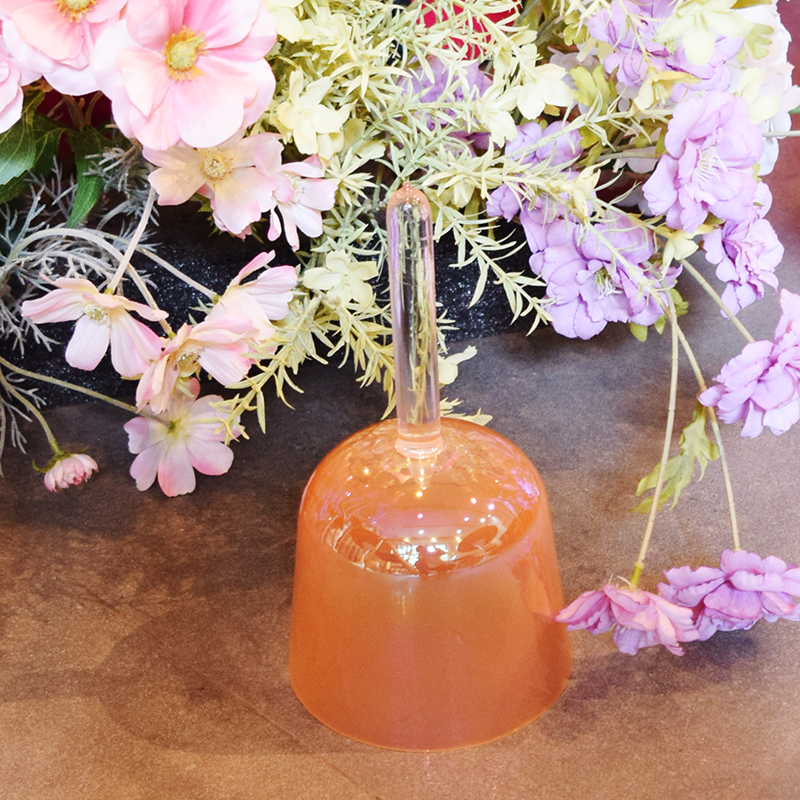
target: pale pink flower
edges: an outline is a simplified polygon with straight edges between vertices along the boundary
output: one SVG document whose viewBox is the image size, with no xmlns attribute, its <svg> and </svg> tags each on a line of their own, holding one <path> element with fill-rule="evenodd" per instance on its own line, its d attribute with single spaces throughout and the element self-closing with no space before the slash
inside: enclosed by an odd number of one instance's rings
<svg viewBox="0 0 800 800">
<path fill-rule="evenodd" d="M 20 313 L 37 324 L 78 320 L 66 351 L 66 360 L 73 367 L 84 370 L 94 370 L 110 346 L 112 365 L 123 378 L 136 378 L 145 371 L 152 360 L 158 357 L 161 349 L 160 340 L 156 333 L 130 315 L 131 310 L 149 321 L 165 320 L 167 313 L 130 300 L 120 295 L 101 292 L 88 280 L 83 278 L 60 278 L 53 281 L 57 288 L 40 298 L 24 301 Z"/>
<path fill-rule="evenodd" d="M 81 453 L 75 454 L 62 453 L 54 458 L 46 472 L 44 478 L 45 487 L 52 492 L 57 492 L 70 486 L 79 484 L 88 480 L 94 471 L 98 470 L 98 464 L 89 456 Z"/>
<path fill-rule="evenodd" d="M 274 256 L 274 252 L 258 254 L 235 276 L 207 316 L 207 320 L 215 320 L 224 315 L 233 315 L 239 317 L 249 317 L 256 332 L 253 338 L 255 342 L 261 344 L 268 340 L 275 331 L 270 322 L 283 319 L 288 314 L 288 305 L 292 298 L 292 289 L 297 285 L 297 275 L 294 267 L 286 265 L 273 267 L 264 271 L 254 280 L 242 284 L 244 279 L 267 264 Z"/>
<path fill-rule="evenodd" d="M 127 0 L 0 0 L 0 15 L 3 19 L 3 36 L 11 53 L 26 70 L 44 76 L 51 86 L 64 94 L 81 95 L 95 91 L 99 88 L 90 64 L 95 42 L 104 29 L 119 20 Z"/>
<path fill-rule="evenodd" d="M 283 220 L 283 230 L 287 241 L 294 251 L 299 248 L 298 229 L 310 237 L 321 236 L 323 229 L 321 211 L 333 208 L 337 182 L 333 180 L 323 178 L 324 172 L 321 162 L 317 156 L 312 156 L 302 162 L 284 164 L 279 172 L 272 173 L 276 181 L 273 205 L 270 209 L 271 215 L 268 239 L 272 242 L 281 235 L 282 229 L 280 216 Z M 268 169 L 257 160 L 257 164 L 265 173 Z"/>
<path fill-rule="evenodd" d="M 137 416 L 124 425 L 128 434 L 130 452 L 137 455 L 131 466 L 130 473 L 140 491 L 148 489 L 156 479 L 164 493 L 171 497 L 192 492 L 196 486 L 195 470 L 205 475 L 220 475 L 226 473 L 232 464 L 233 452 L 225 442 L 225 430 L 219 412 L 211 405 L 223 399 L 211 394 L 198 399 L 199 382 L 193 378 L 188 385 L 188 394 L 174 394 L 161 416 Z M 233 434 L 238 436 L 239 430 L 234 428 Z"/>
<path fill-rule="evenodd" d="M 163 151 L 145 147 L 143 152 L 146 159 L 159 167 L 148 178 L 157 192 L 159 205 L 180 205 L 197 193 L 210 199 L 214 220 L 219 229 L 238 236 L 246 234 L 251 224 L 259 220 L 263 209 L 270 206 L 275 182 L 272 177 L 255 168 L 255 154 L 258 150 L 263 161 L 277 160 L 279 166 L 282 147 L 277 133 L 262 133 L 246 138 L 242 131 L 216 147 L 197 149 L 180 144 Z"/>
<path fill-rule="evenodd" d="M 40 77 L 41 73 L 31 73 L 23 68 L 19 64 L 11 55 L 4 40 L 0 37 L 0 133 L 7 131 L 21 118 L 23 95 L 22 86 L 27 84 Z"/>
<path fill-rule="evenodd" d="M 256 331 L 251 321 L 247 316 L 225 315 L 193 326 L 187 323 L 180 328 L 174 338 L 168 340 L 159 357 L 150 364 L 142 376 L 137 388 L 136 401 L 139 410 L 148 404 L 155 414 L 163 413 L 168 407 L 179 379 L 185 379 L 195 374 L 200 367 L 221 384 L 228 385 L 241 380 L 248 372 L 253 362 L 249 355 L 251 347 L 250 339 Z"/>
<path fill-rule="evenodd" d="M 106 29 L 95 47 L 92 63 L 101 90 L 111 99 L 114 120 L 124 134 L 150 148 L 164 150 L 182 141 L 190 147 L 205 148 L 217 146 L 254 122 L 265 112 L 274 93 L 275 81 L 265 57 L 276 41 L 275 27 L 262 0 L 129 0 L 124 20 Z"/>
</svg>

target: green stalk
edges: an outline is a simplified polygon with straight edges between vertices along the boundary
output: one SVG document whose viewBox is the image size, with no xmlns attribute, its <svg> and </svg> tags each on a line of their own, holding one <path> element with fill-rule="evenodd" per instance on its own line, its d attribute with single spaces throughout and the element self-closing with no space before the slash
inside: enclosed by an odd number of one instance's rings
<svg viewBox="0 0 800 800">
<path fill-rule="evenodd" d="M 630 584 L 633 588 L 637 586 L 645 565 L 645 560 L 658 510 L 658 502 L 661 492 L 673 434 L 676 405 L 678 374 L 678 330 L 676 322 L 677 317 L 671 292 L 666 291 L 669 307 L 669 314 L 671 330 L 671 369 L 668 414 L 661 460 L 651 507 L 638 557 L 631 576 Z"/>
</svg>

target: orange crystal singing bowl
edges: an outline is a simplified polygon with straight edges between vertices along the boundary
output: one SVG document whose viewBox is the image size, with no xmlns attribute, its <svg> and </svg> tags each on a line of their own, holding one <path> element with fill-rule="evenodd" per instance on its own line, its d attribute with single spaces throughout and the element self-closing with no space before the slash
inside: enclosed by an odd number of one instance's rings
<svg viewBox="0 0 800 800">
<path fill-rule="evenodd" d="M 522 452 L 502 436 L 465 421 L 443 419 L 444 447 L 422 481 L 412 462 L 395 450 L 396 421 L 385 421 L 349 437 L 321 462 L 305 490 L 299 520 L 289 660 L 290 680 L 299 699 L 314 716 L 338 732 L 372 745 L 405 750 L 443 750 L 478 744 L 504 736 L 537 718 L 556 700 L 566 685 L 573 659 L 566 629 L 553 618 L 563 604 L 547 500 L 538 472 Z"/>
<path fill-rule="evenodd" d="M 554 619 L 563 602 L 547 499 L 538 471 L 518 448 L 498 434 L 469 422 L 440 418 L 430 205 L 420 191 L 406 185 L 393 195 L 387 207 L 388 258 L 392 313 L 397 417 L 356 433 L 329 453 L 311 477 L 304 494 L 299 517 L 288 671 L 296 694 L 309 711 L 328 726 L 348 736 L 373 745 L 404 750 L 443 750 L 479 744 L 508 734 L 538 717 L 555 701 L 567 683 L 572 657 L 566 629 Z"/>
</svg>

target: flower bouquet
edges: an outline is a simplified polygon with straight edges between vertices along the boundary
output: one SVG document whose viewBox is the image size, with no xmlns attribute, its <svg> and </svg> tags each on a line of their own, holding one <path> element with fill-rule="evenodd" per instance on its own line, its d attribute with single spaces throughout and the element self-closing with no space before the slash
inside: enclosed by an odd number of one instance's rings
<svg viewBox="0 0 800 800">
<path fill-rule="evenodd" d="M 789 36 L 771 0 L 443 0 L 0 0 L 0 192 L 3 254 L 0 330 L 8 344 L 0 361 L 0 437 L 22 447 L 21 418 L 39 420 L 54 454 L 43 470 L 50 491 L 83 482 L 98 468 L 91 456 L 62 449 L 42 414 L 34 382 L 50 382 L 127 408 L 131 474 L 141 491 L 156 483 L 170 497 L 195 490 L 195 474 L 220 475 L 232 464 L 231 440 L 245 436 L 241 417 L 252 410 L 265 428 L 264 391 L 282 396 L 307 359 L 352 361 L 362 383 L 381 382 L 392 406 L 393 373 L 386 292 L 383 214 L 387 197 L 406 180 L 423 187 L 435 211 L 435 238 L 450 237 L 456 255 L 450 267 L 475 269 L 474 302 L 491 281 L 503 291 L 513 319 L 550 324 L 563 336 L 588 340 L 611 323 L 625 323 L 638 339 L 670 329 L 673 365 L 663 459 L 638 487 L 649 520 L 631 581 L 584 594 L 560 615 L 572 627 L 614 632 L 625 653 L 658 642 L 679 653 L 680 644 L 768 619 L 800 617 L 800 568 L 741 550 L 717 419 L 742 424 L 742 436 L 784 432 L 800 418 L 800 297 L 784 290 L 774 341 L 754 341 L 735 315 L 774 288 L 783 250 L 769 222 L 770 191 L 760 178 L 771 170 L 799 97 L 786 58 Z M 718 457 L 727 480 L 734 541 L 719 567 L 673 568 L 656 594 L 637 589 L 656 512 Z M 149 239 L 159 207 L 192 203 L 220 234 L 285 246 L 282 266 L 266 245 L 238 271 L 209 286 L 165 259 Z M 678 319 L 689 311 L 678 288 L 687 275 L 699 282 L 747 342 L 708 386 Z M 137 386 L 131 403 L 26 368 L 24 344 L 57 345 L 50 323 L 74 322 L 63 357 L 78 373 L 92 373 L 109 350 L 113 370 Z M 682 348 L 698 382 L 698 404 L 671 458 L 678 356 Z M 194 294 L 191 309 L 166 307 L 162 277 L 185 284 Z M 449 384 L 475 347 L 447 356 L 443 337 L 441 379 Z M 226 388 L 224 395 L 204 390 L 206 376 Z M 458 401 L 444 400 L 444 412 L 454 413 Z"/>
</svg>

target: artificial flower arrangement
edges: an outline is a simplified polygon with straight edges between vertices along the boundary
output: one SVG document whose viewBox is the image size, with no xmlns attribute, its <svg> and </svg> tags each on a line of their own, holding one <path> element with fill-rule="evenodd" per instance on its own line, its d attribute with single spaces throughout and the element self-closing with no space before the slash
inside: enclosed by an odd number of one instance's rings
<svg viewBox="0 0 800 800">
<path fill-rule="evenodd" d="M 669 413 L 662 460 L 638 487 L 649 520 L 631 581 L 584 593 L 560 614 L 561 622 L 597 633 L 611 630 L 623 653 L 658 643 L 679 654 L 683 643 L 777 618 L 800 619 L 800 568 L 741 549 L 729 490 L 734 549 L 724 551 L 720 566 L 670 569 L 656 594 L 637 588 L 657 510 L 718 457 L 730 488 L 717 421 L 743 424 L 741 435 L 780 434 L 800 419 L 800 297 L 783 290 L 775 340 L 754 342 L 735 314 L 774 287 L 783 251 L 767 218 L 770 190 L 761 180 L 777 158 L 777 140 L 790 129 L 789 111 L 800 103 L 786 58 L 789 36 L 771 0 L 444 0 L 0 0 L 0 191 L 4 220 L 0 326 L 13 351 L 0 359 L 0 433 L 22 447 L 19 419 L 38 419 L 54 451 L 43 480 L 50 491 L 84 482 L 98 467 L 89 454 L 63 451 L 47 425 L 31 380 L 54 382 L 127 408 L 131 474 L 142 491 L 156 482 L 170 496 L 194 491 L 196 474 L 221 475 L 232 464 L 231 440 L 242 436 L 241 415 L 252 410 L 265 427 L 264 393 L 272 383 L 280 397 L 305 359 L 350 356 L 364 382 L 381 381 L 391 401 L 392 367 L 386 297 L 374 287 L 384 268 L 383 206 L 390 193 L 408 179 L 424 188 L 436 212 L 436 237 L 451 236 L 459 253 L 454 267 L 477 264 L 476 300 L 489 280 L 502 286 L 514 317 L 549 323 L 564 336 L 589 339 L 612 323 L 625 323 L 639 340 L 670 327 L 673 365 L 669 397 L 676 397 L 678 349 L 687 355 L 699 387 L 698 405 L 670 458 L 675 410 Z M 218 293 L 184 274 L 146 243 L 156 207 L 194 202 L 222 233 L 288 243 L 296 263 L 271 267 L 272 253 L 257 255 Z M 677 289 L 684 273 L 698 280 L 748 342 L 708 387 L 678 320 L 688 310 Z M 51 345 L 47 325 L 75 320 L 64 358 L 74 369 L 93 371 L 108 352 L 115 372 L 137 383 L 135 405 L 25 369 L 25 339 Z M 173 330 L 143 264 L 186 282 L 198 296 L 189 321 Z M 448 383 L 474 348 L 445 357 L 441 376 Z M 203 373 L 229 389 L 226 397 L 201 392 Z M 527 247 L 528 270 L 508 270 L 506 258 Z M 687 260 L 701 250 L 706 264 Z"/>
</svg>

